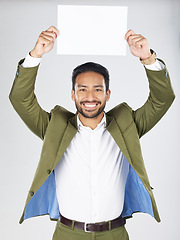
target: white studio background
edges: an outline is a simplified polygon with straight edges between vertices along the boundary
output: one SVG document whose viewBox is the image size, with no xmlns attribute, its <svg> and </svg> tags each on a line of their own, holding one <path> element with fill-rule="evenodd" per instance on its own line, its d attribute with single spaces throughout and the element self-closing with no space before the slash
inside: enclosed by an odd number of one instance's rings
<svg viewBox="0 0 180 240">
<path fill-rule="evenodd" d="M 56 223 L 50 221 L 48 216 L 34 218 L 26 221 L 20 226 L 18 222 L 24 206 L 25 201 L 39 158 L 42 144 L 41 140 L 31 133 L 17 115 L 10 104 L 8 97 L 16 71 L 17 62 L 27 54 L 33 47 L 41 31 L 52 25 L 57 25 L 57 4 L 83 4 L 128 6 L 128 27 L 143 35 L 149 40 L 149 44 L 166 63 L 170 73 L 176 97 L 175 101 L 165 117 L 145 136 L 141 140 L 143 154 L 151 184 L 154 188 L 154 192 L 162 221 L 159 225 L 150 215 L 135 213 L 133 218 L 127 221 L 127 227 L 131 240 L 169 239 L 178 240 L 179 236 L 180 195 L 179 188 L 180 179 L 179 174 L 180 165 L 179 161 L 180 107 L 179 98 L 180 94 L 179 73 L 180 39 L 180 1 L 166 0 L 153 0 L 149 1 L 143 0 L 99 0 L 59 1 L 55 0 L 43 1 L 0 1 L 0 59 L 1 63 L 0 96 L 1 111 L 0 126 L 0 145 L 1 153 L 0 164 L 1 168 L 0 181 L 0 230 L 0 237 L 5 240 L 12 239 L 25 240 L 39 239 L 50 240 Z M 73 68 L 82 63 L 90 60 L 106 66 L 110 70 L 112 96 L 106 110 L 125 100 L 134 110 L 144 103 L 148 94 L 148 86 L 144 70 L 139 60 L 132 56 L 127 48 L 127 56 L 64 56 L 56 55 L 56 48 L 44 57 L 40 66 L 36 88 L 36 93 L 41 106 L 48 111 L 57 104 L 64 106 L 70 110 L 75 111 L 74 105 L 70 98 L 71 82 L 71 73 Z"/>
</svg>

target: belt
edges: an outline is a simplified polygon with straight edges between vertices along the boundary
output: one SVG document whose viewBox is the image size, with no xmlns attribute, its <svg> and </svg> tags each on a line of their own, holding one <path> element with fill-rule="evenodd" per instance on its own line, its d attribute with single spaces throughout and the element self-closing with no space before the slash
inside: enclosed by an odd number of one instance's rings
<svg viewBox="0 0 180 240">
<path fill-rule="evenodd" d="M 86 232 L 97 232 L 106 231 L 108 230 L 117 228 L 121 226 L 125 225 L 126 221 L 125 219 L 121 217 L 121 216 L 113 220 L 107 222 L 97 223 L 89 223 L 74 221 L 66 218 L 61 215 L 60 222 L 67 226 L 72 227 L 76 229 L 84 230 Z"/>
</svg>

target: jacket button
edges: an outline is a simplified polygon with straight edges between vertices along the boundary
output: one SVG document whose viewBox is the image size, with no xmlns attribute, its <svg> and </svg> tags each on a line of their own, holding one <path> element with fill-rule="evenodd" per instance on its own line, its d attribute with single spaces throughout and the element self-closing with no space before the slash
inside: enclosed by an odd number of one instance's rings
<svg viewBox="0 0 180 240">
<path fill-rule="evenodd" d="M 51 170 L 47 170 L 47 173 L 50 174 L 51 172 Z"/>
<path fill-rule="evenodd" d="M 30 196 L 33 196 L 35 194 L 33 193 L 35 192 L 31 191 L 29 192 Z"/>
</svg>

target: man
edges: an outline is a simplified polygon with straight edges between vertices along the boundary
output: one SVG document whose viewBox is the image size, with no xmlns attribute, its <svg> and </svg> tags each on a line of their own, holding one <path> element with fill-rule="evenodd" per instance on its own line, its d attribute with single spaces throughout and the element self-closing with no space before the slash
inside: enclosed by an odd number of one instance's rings
<svg viewBox="0 0 180 240">
<path fill-rule="evenodd" d="M 109 77 L 107 69 L 97 63 L 85 63 L 74 69 L 72 79 L 72 99 L 75 103 L 77 110 L 76 114 L 70 112 L 60 106 L 56 106 L 50 113 L 43 110 L 38 103 L 34 91 L 35 81 L 39 63 L 42 56 L 53 48 L 55 40 L 59 32 L 54 26 L 41 33 L 34 48 L 26 58 L 19 63 L 15 80 L 10 95 L 10 99 L 15 109 L 30 129 L 44 141 L 40 161 L 31 186 L 20 223 L 26 219 L 35 216 L 49 214 L 51 219 L 57 220 L 56 229 L 52 240 L 116 239 L 123 240 L 129 239 L 124 225 L 127 218 L 131 217 L 134 212 L 145 212 L 151 215 L 159 222 L 160 220 L 155 201 L 142 158 L 139 139 L 155 125 L 167 111 L 174 99 L 174 95 L 167 70 L 164 63 L 156 58 L 155 53 L 150 49 L 147 41 L 142 35 L 136 34 L 131 30 L 126 33 L 125 38 L 133 55 L 139 58 L 144 65 L 149 83 L 150 93 L 148 99 L 142 107 L 134 111 L 125 103 L 120 104 L 108 112 L 104 112 L 106 101 L 110 100 Z"/>
</svg>

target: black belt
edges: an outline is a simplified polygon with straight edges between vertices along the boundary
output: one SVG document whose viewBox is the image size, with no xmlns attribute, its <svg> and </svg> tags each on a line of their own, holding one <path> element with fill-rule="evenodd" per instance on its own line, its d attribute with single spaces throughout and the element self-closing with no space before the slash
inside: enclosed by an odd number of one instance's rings
<svg viewBox="0 0 180 240">
<path fill-rule="evenodd" d="M 61 215 L 60 222 L 67 226 L 71 227 L 75 227 L 73 228 L 83 230 L 86 232 L 97 232 L 106 231 L 108 230 L 117 228 L 121 226 L 125 225 L 126 221 L 125 219 L 121 217 L 121 216 L 113 220 L 107 222 L 97 223 L 87 223 L 75 221 L 71 220 L 66 218 Z"/>
</svg>

